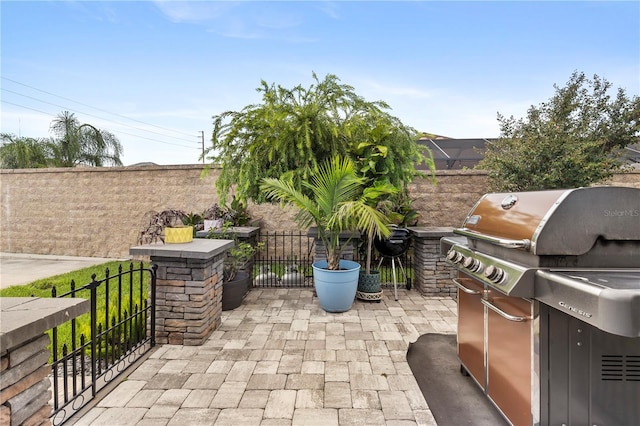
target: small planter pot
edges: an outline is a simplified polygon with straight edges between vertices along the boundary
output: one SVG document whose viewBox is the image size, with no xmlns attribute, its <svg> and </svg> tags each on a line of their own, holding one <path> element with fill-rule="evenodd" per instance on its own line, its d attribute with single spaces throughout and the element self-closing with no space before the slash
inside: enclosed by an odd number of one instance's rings
<svg viewBox="0 0 640 426">
<path fill-rule="evenodd" d="M 360 264 L 356 262 L 347 260 L 340 260 L 340 270 L 330 270 L 326 269 L 328 265 L 326 260 L 313 263 L 314 284 L 320 305 L 326 312 L 344 312 L 349 310 L 354 302 L 357 289 Z"/>
<path fill-rule="evenodd" d="M 222 309 L 223 311 L 235 309 L 240 305 L 250 287 L 250 275 L 246 272 L 239 271 L 233 281 L 223 282 L 222 305 Z"/>
<path fill-rule="evenodd" d="M 370 274 L 365 274 L 367 273 L 360 269 L 358 285 L 356 296 L 359 300 L 380 302 L 382 298 L 381 279 L 380 271 L 372 270 Z"/>
<path fill-rule="evenodd" d="M 381 279 L 380 272 L 376 270 L 370 270 L 371 274 L 367 274 L 361 269 L 359 274 L 358 289 L 359 292 L 368 293 L 379 293 L 381 290 Z"/>
<path fill-rule="evenodd" d="M 204 220 L 204 231 L 207 232 L 211 229 L 215 230 L 219 230 L 222 228 L 224 220 L 220 219 L 215 219 L 217 220 Z"/>
<path fill-rule="evenodd" d="M 185 243 L 191 242 L 193 239 L 193 226 L 186 226 L 184 227 L 179 227 L 175 228 L 169 227 L 165 228 L 164 231 L 165 235 L 164 242 L 168 244 Z"/>
</svg>

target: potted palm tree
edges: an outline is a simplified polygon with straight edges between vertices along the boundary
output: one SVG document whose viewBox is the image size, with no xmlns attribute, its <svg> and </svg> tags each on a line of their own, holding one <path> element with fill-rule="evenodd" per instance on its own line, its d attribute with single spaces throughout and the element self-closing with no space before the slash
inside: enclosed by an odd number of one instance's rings
<svg viewBox="0 0 640 426">
<path fill-rule="evenodd" d="M 295 219 L 301 228 L 317 227 L 318 237 L 326 247 L 326 260 L 317 261 L 313 265 L 315 287 L 321 307 L 327 312 L 343 312 L 349 310 L 353 303 L 357 289 L 360 266 L 357 262 L 341 259 L 342 251 L 350 242 L 351 236 L 345 241 L 340 238 L 345 232 L 358 230 L 385 238 L 390 232 L 384 215 L 369 205 L 364 195 L 364 185 L 367 179 L 357 176 L 353 162 L 349 159 L 336 156 L 318 166 L 309 172 L 309 179 L 301 183 L 306 192 L 296 189 L 291 180 L 283 176 L 279 179 L 269 178 L 262 179 L 261 189 L 267 198 L 290 204 L 299 209 Z"/>
<path fill-rule="evenodd" d="M 381 292 L 381 286 L 380 271 L 372 269 L 371 265 L 373 254 L 373 243 L 375 238 L 382 235 L 377 228 L 369 226 L 360 229 L 361 234 L 365 237 L 366 248 L 365 249 L 365 259 L 364 270 L 360 269 L 358 287 L 358 297 L 367 300 L 380 300 Z M 363 192 L 362 199 L 370 207 L 380 211 L 379 204 L 389 195 L 395 194 L 398 192 L 397 188 L 390 184 L 385 182 L 376 182 L 373 186 L 365 188 Z M 387 216 L 382 213 L 387 225 L 385 225 L 384 234 L 387 237 L 391 231 L 388 224 L 390 222 Z"/>
</svg>

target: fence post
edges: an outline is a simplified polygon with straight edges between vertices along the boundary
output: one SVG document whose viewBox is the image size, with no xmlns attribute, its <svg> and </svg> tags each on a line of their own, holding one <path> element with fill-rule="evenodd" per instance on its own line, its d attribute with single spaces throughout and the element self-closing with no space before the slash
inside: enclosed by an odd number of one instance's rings
<svg viewBox="0 0 640 426">
<path fill-rule="evenodd" d="M 202 345 L 221 322 L 222 299 L 223 262 L 227 250 L 233 246 L 233 240 L 211 239 L 202 239 L 196 238 L 192 242 L 180 244 L 148 244 L 130 248 L 130 254 L 134 256 L 148 256 L 157 269 L 155 291 L 155 317 L 153 321 L 155 341 L 160 344 Z"/>
<path fill-rule="evenodd" d="M 0 314 L 2 318 L 0 325 L 1 370 L 0 375 L 0 425 L 36 424 L 40 425 L 50 423 L 51 408 L 48 404 L 51 397 L 51 384 L 48 377 L 52 370 L 47 364 L 50 352 L 47 347 L 50 338 L 44 332 L 87 312 L 90 308 L 88 300 L 76 298 L 65 299 L 26 297 L 18 298 L 0 298 Z"/>
<path fill-rule="evenodd" d="M 90 299 L 90 318 L 91 340 L 91 366 L 92 388 L 92 396 L 95 396 L 97 392 L 96 382 L 97 374 L 96 365 L 97 355 L 96 351 L 97 329 L 97 288 L 99 284 L 96 280 L 96 275 L 92 274 L 92 281 L 89 286 L 91 296 Z"/>
<path fill-rule="evenodd" d="M 151 345 L 153 348 L 156 344 L 155 334 L 156 332 L 156 312 L 157 308 L 156 301 L 156 295 L 157 273 L 158 265 L 154 264 L 151 267 L 151 280 L 150 284 L 151 296 L 151 309 L 150 332 Z"/>
</svg>

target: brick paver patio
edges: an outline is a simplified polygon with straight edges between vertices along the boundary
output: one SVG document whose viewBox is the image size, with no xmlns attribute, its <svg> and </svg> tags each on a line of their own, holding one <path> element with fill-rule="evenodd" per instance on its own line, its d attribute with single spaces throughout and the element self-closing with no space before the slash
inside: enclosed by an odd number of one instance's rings
<svg viewBox="0 0 640 426">
<path fill-rule="evenodd" d="M 349 312 L 338 314 L 325 313 L 319 306 L 311 289 L 253 289 L 238 309 L 223 312 L 221 327 L 201 346 L 163 345 L 93 408 L 74 424 L 79 425 L 235 425 L 429 425 L 437 425 L 406 361 L 407 346 L 422 334 L 432 332 L 454 334 L 456 325 L 456 302 L 449 298 L 424 297 L 414 290 L 399 290 L 399 301 L 393 301 L 393 289 L 386 289 L 381 303 L 357 301 Z"/>
</svg>

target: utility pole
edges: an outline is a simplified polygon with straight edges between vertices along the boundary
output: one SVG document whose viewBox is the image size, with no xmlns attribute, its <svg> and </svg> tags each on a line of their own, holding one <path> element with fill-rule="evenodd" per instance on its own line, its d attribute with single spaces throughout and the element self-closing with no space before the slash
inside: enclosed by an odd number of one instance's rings
<svg viewBox="0 0 640 426">
<path fill-rule="evenodd" d="M 202 161 L 204 165 L 205 163 L 205 155 L 204 138 L 204 131 L 200 131 L 201 135 L 202 151 Z"/>
</svg>

